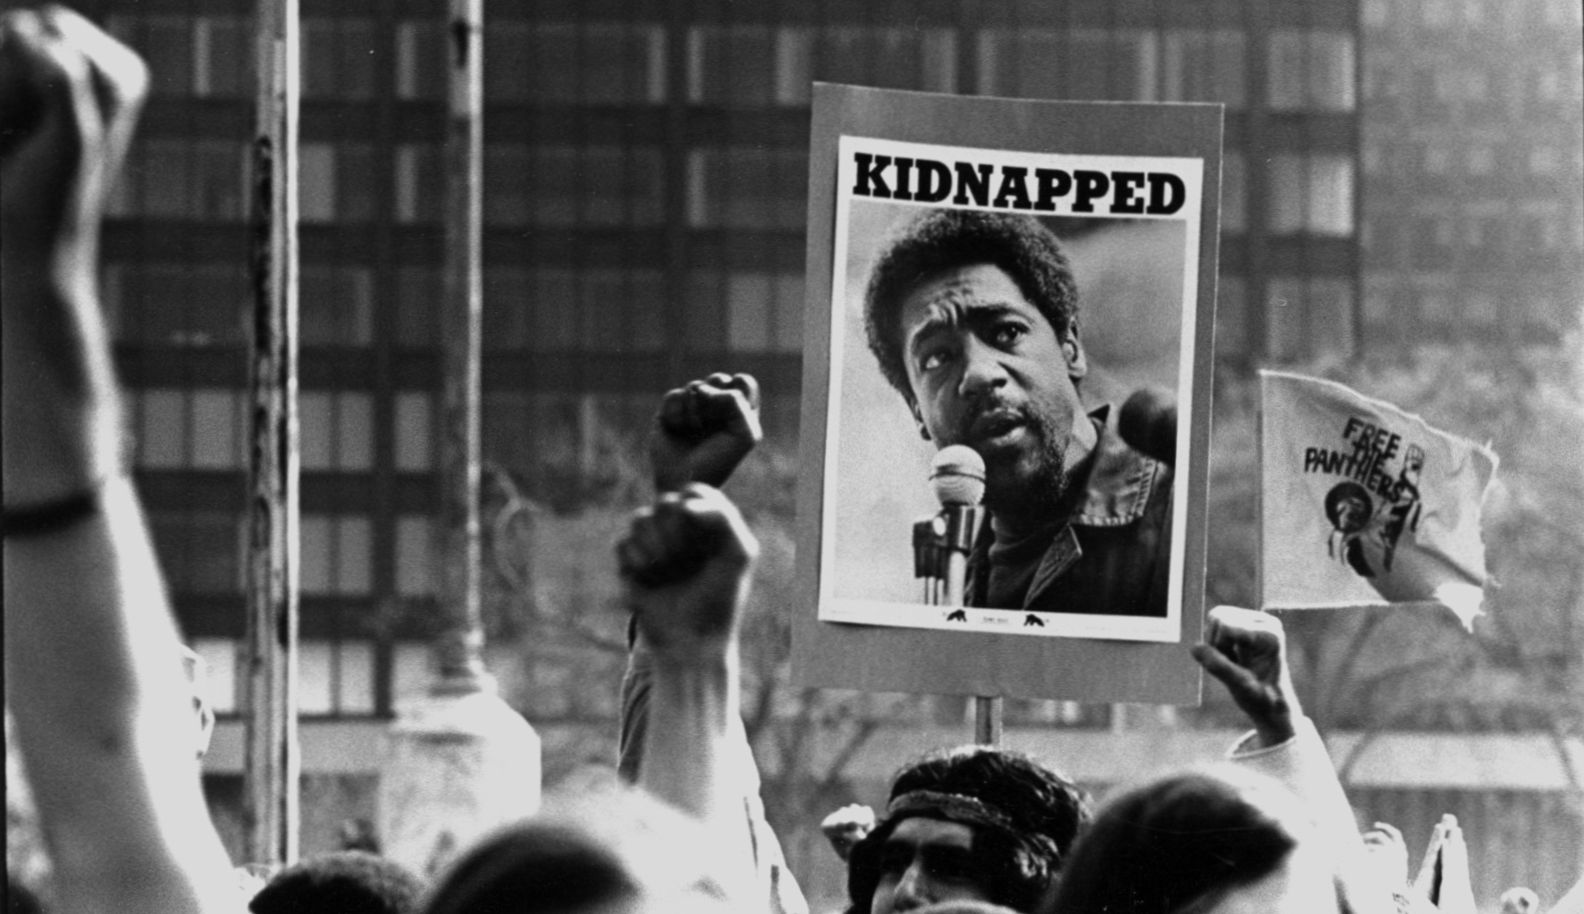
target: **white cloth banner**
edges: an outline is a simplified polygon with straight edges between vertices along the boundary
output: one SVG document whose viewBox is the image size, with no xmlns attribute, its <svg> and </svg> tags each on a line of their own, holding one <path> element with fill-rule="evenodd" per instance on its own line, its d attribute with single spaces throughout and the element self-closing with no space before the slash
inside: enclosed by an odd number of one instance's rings
<svg viewBox="0 0 1584 914">
<path fill-rule="evenodd" d="M 1481 611 L 1486 572 L 1480 522 L 1481 505 L 1498 461 L 1488 448 L 1433 428 L 1420 418 L 1334 382 L 1280 372 L 1262 371 L 1261 458 L 1261 543 L 1262 605 L 1268 609 L 1321 608 L 1431 602 L 1450 607 L 1467 628 Z"/>
</svg>

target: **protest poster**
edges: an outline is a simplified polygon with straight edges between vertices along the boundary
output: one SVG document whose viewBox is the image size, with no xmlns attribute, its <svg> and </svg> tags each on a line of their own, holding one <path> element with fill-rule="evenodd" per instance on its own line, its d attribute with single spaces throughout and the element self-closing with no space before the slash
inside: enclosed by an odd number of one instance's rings
<svg viewBox="0 0 1584 914">
<path fill-rule="evenodd" d="M 799 499 L 799 598 L 793 625 L 795 675 L 806 684 L 883 690 L 1172 703 L 1197 701 L 1199 674 L 1183 645 L 1198 640 L 1202 614 L 1205 497 L 1222 114 L 1217 105 L 1054 102 L 962 97 L 816 84 L 811 139 L 807 299 Z M 914 532 L 945 513 L 931 484 L 932 460 L 963 444 L 982 458 L 984 502 L 970 523 L 961 596 L 933 600 L 915 573 Z"/>
<path fill-rule="evenodd" d="M 1261 424 L 1261 553 L 1262 605 L 1267 609 L 1298 609 L 1433 603 L 1451 608 L 1467 628 L 1480 611 L 1485 574 L 1480 508 L 1498 462 L 1490 449 L 1429 426 L 1423 419 L 1333 381 L 1263 370 Z"/>
</svg>

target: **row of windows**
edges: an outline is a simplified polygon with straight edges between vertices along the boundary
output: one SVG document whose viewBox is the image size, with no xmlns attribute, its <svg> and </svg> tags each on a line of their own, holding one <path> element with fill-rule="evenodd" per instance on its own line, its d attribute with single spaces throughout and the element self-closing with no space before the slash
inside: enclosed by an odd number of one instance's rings
<svg viewBox="0 0 1584 914">
<path fill-rule="evenodd" d="M 486 147 L 484 219 L 492 227 L 658 227 L 664 224 L 665 179 L 659 147 L 548 147 L 499 144 Z M 735 146 L 689 150 L 686 159 L 684 222 L 690 228 L 800 231 L 804 226 L 808 159 L 806 151 Z M 242 219 L 242 145 L 210 140 L 152 140 L 144 143 L 128 172 L 111 207 L 111 215 L 212 220 Z M 1283 154 L 1270 158 L 1267 224 L 1273 232 L 1345 236 L 1352 233 L 1353 159 L 1345 154 Z M 308 222 L 365 222 L 374 218 L 378 192 L 375 153 L 367 144 L 309 144 L 304 147 L 300 180 L 301 217 Z M 394 216 L 400 224 L 432 224 L 441 218 L 443 184 L 438 146 L 402 144 L 394 150 Z M 1223 170 L 1222 224 L 1232 232 L 1246 229 L 1246 163 L 1238 152 L 1228 152 Z M 367 297 L 355 274 L 323 272 L 312 281 L 336 284 L 335 296 Z M 1537 146 L 1529 158 L 1554 170 L 1561 152 Z"/>
<path fill-rule="evenodd" d="M 1436 214 L 1413 216 L 1370 228 L 1366 249 L 1371 268 L 1444 273 L 1455 275 L 1539 273 L 1557 275 L 1577 274 L 1576 267 L 1584 246 L 1578 221 L 1561 222 L 1541 217 L 1518 218 L 1472 214 Z"/>
<path fill-rule="evenodd" d="M 663 272 L 646 268 L 530 269 L 492 265 L 484 270 L 484 349 L 493 352 L 660 352 L 672 345 L 677 334 L 671 323 L 684 321 L 683 336 L 698 352 L 791 353 L 801 349 L 805 283 L 802 274 L 748 270 L 695 270 L 686 274 L 683 315 L 668 305 Z M 244 345 L 252 303 L 243 265 L 115 262 L 106 265 L 103 278 L 104 299 L 118 342 L 149 345 L 230 346 Z M 299 296 L 300 342 L 305 345 L 371 346 L 375 318 L 374 271 L 369 267 L 306 265 L 302 268 Z M 394 309 L 380 319 L 395 321 L 394 336 L 399 347 L 431 347 L 439 337 L 443 278 L 439 267 L 404 266 L 397 269 Z"/>
<path fill-rule="evenodd" d="M 1522 3 L 1491 3 L 1486 0 L 1363 0 L 1362 17 L 1365 26 L 1382 27 L 1390 25 L 1413 26 L 1427 26 L 1439 29 L 1466 27 L 1480 30 L 1482 35 L 1489 35 L 1494 29 L 1530 26 L 1577 26 L 1581 24 L 1581 9 L 1577 0 L 1532 0 Z"/>
<path fill-rule="evenodd" d="M 1475 108 L 1488 102 L 1491 115 L 1506 110 L 1523 114 L 1527 103 L 1577 104 L 1584 95 L 1584 85 L 1580 84 L 1576 54 L 1571 67 L 1563 68 L 1561 61 L 1541 56 L 1532 61 L 1516 62 L 1504 57 L 1497 59 L 1435 59 L 1429 62 L 1385 54 L 1367 56 L 1361 75 L 1365 106 L 1402 99 L 1420 105 L 1462 104 Z"/>
<path fill-rule="evenodd" d="M 1259 341 L 1272 359 L 1281 360 L 1325 354 L 1346 355 L 1354 351 L 1354 297 L 1352 280 L 1346 277 L 1316 277 L 1278 276 L 1269 281 L 1263 306 L 1258 315 L 1253 314 L 1246 281 L 1243 277 L 1223 273 L 1217 278 L 1216 347 L 1219 354 L 1246 354 Z M 1263 341 L 1253 338 L 1254 327 L 1263 327 Z"/>
<path fill-rule="evenodd" d="M 247 518 L 231 512 L 200 510 L 151 510 L 149 523 L 166 580 L 174 593 L 209 596 L 237 595 L 246 591 Z M 316 596 L 361 597 L 374 594 L 372 520 L 365 516 L 304 513 L 299 516 L 299 584 L 302 595 Z M 427 517 L 398 524 L 396 550 L 399 559 L 413 564 L 408 576 L 398 581 L 398 594 L 424 597 L 435 593 L 434 564 L 431 556 Z"/>
<path fill-rule="evenodd" d="M 303 640 L 297 644 L 298 687 L 297 708 L 299 715 L 370 715 L 376 713 L 376 651 L 373 642 L 354 640 L 327 641 Z M 246 644 L 230 638 L 199 638 L 190 645 L 204 659 L 206 668 L 202 687 L 214 712 L 227 715 L 244 711 Z M 394 645 L 391 654 L 391 688 L 394 707 L 424 695 L 432 680 L 431 647 L 426 644 L 405 642 Z"/>
<path fill-rule="evenodd" d="M 1584 150 L 1557 143 L 1480 140 L 1464 136 L 1453 142 L 1445 136 L 1425 139 L 1369 138 L 1363 143 L 1361 154 L 1366 176 L 1410 178 L 1418 176 L 1481 177 L 1496 175 L 1511 179 L 1537 179 L 1537 185 L 1546 180 L 1584 173 Z"/>
<path fill-rule="evenodd" d="M 247 438 L 248 400 L 246 392 L 214 388 L 145 388 L 132 393 L 128 419 L 134 431 L 136 465 L 145 469 L 190 468 L 208 470 L 236 469 L 247 466 Z M 367 393 L 307 390 L 298 394 L 301 468 L 310 471 L 366 471 L 373 467 L 373 396 Z M 412 427 L 410 423 L 429 420 L 430 410 L 413 408 L 413 402 L 428 403 L 424 395 L 404 393 L 397 398 L 397 433 L 406 447 L 398 447 L 398 469 L 426 470 L 433 459 L 426 454 L 422 459 L 408 452 L 415 440 L 430 449 L 431 430 L 426 426 Z"/>
<path fill-rule="evenodd" d="M 980 94 L 1069 99 L 1222 101 L 1236 108 L 1248 104 L 1246 42 L 1241 32 L 1224 29 L 993 29 L 974 30 L 971 40 Z M 962 91 L 956 29 L 935 28 L 758 26 L 689 26 L 685 34 L 685 97 L 688 103 L 765 106 L 806 106 L 814 80 L 949 92 Z M 485 33 L 485 96 L 503 102 L 569 104 L 661 104 L 668 100 L 667 32 L 654 24 L 529 22 L 492 19 Z M 382 52 L 372 19 L 307 17 L 302 24 L 304 97 L 368 100 L 378 92 L 380 61 L 394 60 L 394 87 L 400 99 L 442 98 L 446 65 L 442 22 L 409 19 L 396 24 L 394 54 Z M 250 98 L 250 21 L 241 17 L 147 15 L 109 17 L 109 28 L 145 54 L 152 66 L 155 94 Z M 1265 52 L 1271 77 L 1264 103 L 1274 110 L 1352 111 L 1354 36 L 1345 31 L 1274 29 Z"/>
<path fill-rule="evenodd" d="M 504 466 L 530 467 L 536 464 L 579 465 L 606 447 L 605 439 L 648 426 L 654 406 L 653 395 L 582 397 L 518 391 L 486 391 L 483 397 L 482 449 L 487 461 Z M 149 388 L 130 391 L 127 411 L 135 465 L 142 470 L 236 471 L 246 467 L 246 393 L 227 389 L 198 387 L 189 389 Z M 320 472 L 368 472 L 374 468 L 373 395 L 360 392 L 303 391 L 299 395 L 301 469 Z M 425 473 L 438 466 L 438 396 L 429 392 L 401 391 L 393 395 L 392 461 L 397 472 Z M 338 520 L 334 539 L 355 545 L 341 552 L 355 556 L 367 555 L 367 519 Z M 429 547 L 423 519 L 402 519 L 397 551 L 410 547 L 419 556 Z M 402 593 L 426 594 L 427 563 L 401 560 L 402 567 L 424 571 L 418 579 L 397 588 Z M 213 529 L 199 534 L 200 546 L 226 550 L 239 534 L 234 531 L 215 536 Z M 173 516 L 228 528 L 235 522 L 228 515 L 187 512 Z M 337 574 L 313 578 L 321 592 L 343 592 L 329 583 Z M 304 519 L 304 537 L 332 536 Z M 321 543 L 305 541 L 303 550 L 327 555 Z M 236 576 L 221 570 L 211 580 L 229 582 Z M 366 568 L 360 568 L 353 580 L 366 581 Z M 789 404 L 774 396 L 765 397 L 768 403 Z M 234 562 L 213 564 L 211 568 L 234 567 Z M 795 411 L 795 395 L 788 400 Z"/>
</svg>

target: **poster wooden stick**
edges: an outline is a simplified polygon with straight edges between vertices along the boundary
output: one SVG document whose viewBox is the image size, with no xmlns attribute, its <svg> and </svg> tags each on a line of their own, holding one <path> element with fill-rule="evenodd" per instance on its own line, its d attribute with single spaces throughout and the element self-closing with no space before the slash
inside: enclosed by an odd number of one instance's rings
<svg viewBox="0 0 1584 914">
<path fill-rule="evenodd" d="M 974 742 L 981 745 L 996 746 L 1001 743 L 1003 732 L 1003 699 L 999 696 L 979 696 L 974 698 L 975 706 L 975 729 Z"/>
</svg>

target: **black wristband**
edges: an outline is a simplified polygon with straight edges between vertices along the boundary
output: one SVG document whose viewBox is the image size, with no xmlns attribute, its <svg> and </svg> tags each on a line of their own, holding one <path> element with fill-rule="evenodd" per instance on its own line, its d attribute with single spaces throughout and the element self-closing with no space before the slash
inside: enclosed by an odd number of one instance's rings
<svg viewBox="0 0 1584 914">
<path fill-rule="evenodd" d="M 41 536 L 61 531 L 97 515 L 101 511 L 103 486 L 96 485 L 49 501 L 15 507 L 7 505 L 0 514 L 0 533 L 6 538 Z"/>
</svg>

